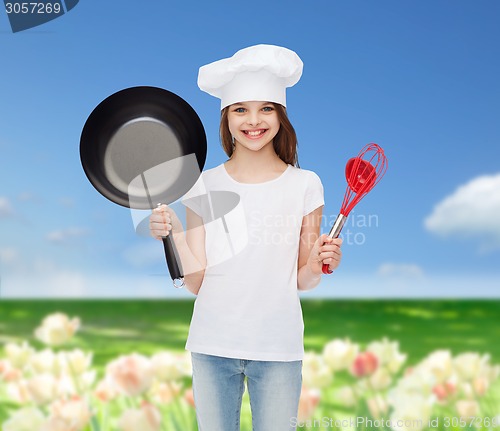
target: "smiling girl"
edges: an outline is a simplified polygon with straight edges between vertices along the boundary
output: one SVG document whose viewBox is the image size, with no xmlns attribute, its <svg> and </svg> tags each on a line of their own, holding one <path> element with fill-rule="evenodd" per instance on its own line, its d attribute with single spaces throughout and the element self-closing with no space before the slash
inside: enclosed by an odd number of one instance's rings
<svg viewBox="0 0 500 431">
<path fill-rule="evenodd" d="M 158 239 L 172 233 L 184 270 L 186 288 L 197 295 L 186 347 L 191 353 L 193 366 L 193 388 L 199 431 L 238 431 L 239 427 L 241 403 L 246 377 L 251 406 L 253 431 L 283 431 L 296 429 L 298 406 L 302 384 L 303 332 L 304 328 L 298 290 L 311 290 L 320 283 L 323 262 L 333 271 L 341 261 L 340 239 L 333 239 L 324 234 L 320 236 L 320 222 L 324 203 L 322 182 L 314 172 L 298 168 L 296 133 L 286 114 L 286 89 L 298 82 L 302 73 L 302 62 L 295 52 L 274 45 L 257 45 L 239 51 L 232 57 L 200 67 L 198 83 L 202 90 L 221 99 L 220 135 L 223 148 L 229 159 L 216 167 L 203 172 L 201 179 L 205 193 L 223 192 L 237 194 L 240 203 L 237 221 L 227 219 L 224 228 L 233 234 L 234 245 L 228 248 L 224 240 L 224 230 L 217 233 L 212 210 L 195 199 L 185 199 L 187 228 L 185 232 L 174 211 L 166 205 L 155 209 L 150 219 L 151 234 Z"/>
</svg>

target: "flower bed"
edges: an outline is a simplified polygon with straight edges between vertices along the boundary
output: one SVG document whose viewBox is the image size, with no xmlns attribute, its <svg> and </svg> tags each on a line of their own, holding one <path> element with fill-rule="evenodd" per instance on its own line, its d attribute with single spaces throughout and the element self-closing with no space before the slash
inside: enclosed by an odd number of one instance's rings
<svg viewBox="0 0 500 431">
<path fill-rule="evenodd" d="M 106 366 L 103 375 L 98 374 L 92 363 L 93 352 L 79 349 L 67 350 L 63 347 L 80 328 L 80 318 L 71 318 L 61 313 L 48 315 L 34 332 L 36 338 L 47 346 L 37 351 L 27 342 L 6 344 L 0 362 L 0 403 L 8 408 L 9 416 L 2 426 L 3 431 L 145 431 L 196 430 L 195 408 L 191 386 L 191 365 L 189 353 L 163 351 L 150 356 L 135 352 L 112 359 Z M 493 429 L 500 425 L 500 402 L 493 388 L 500 374 L 500 366 L 491 364 L 489 355 L 466 351 L 454 356 L 447 350 L 435 350 L 417 364 L 409 365 L 407 355 L 399 351 L 399 343 L 386 338 L 368 343 L 364 348 L 347 338 L 329 341 L 320 353 L 306 352 L 303 363 L 303 386 L 297 418 L 290 419 L 300 429 L 388 429 L 399 430 L 446 429 Z M 242 419 L 242 429 L 250 431 L 249 417 Z M 249 416 L 249 411 L 244 409 L 243 416 Z"/>
</svg>

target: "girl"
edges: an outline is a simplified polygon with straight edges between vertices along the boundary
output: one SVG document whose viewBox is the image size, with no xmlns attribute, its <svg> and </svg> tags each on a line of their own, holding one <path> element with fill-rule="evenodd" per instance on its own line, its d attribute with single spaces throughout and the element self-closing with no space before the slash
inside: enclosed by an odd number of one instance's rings
<svg viewBox="0 0 500 431">
<path fill-rule="evenodd" d="M 302 383 L 303 323 L 298 290 L 310 290 L 320 283 L 323 263 L 329 264 L 330 271 L 336 269 L 341 259 L 340 240 L 319 234 L 323 204 L 323 188 L 319 178 L 314 172 L 298 168 L 297 139 L 286 113 L 286 88 L 294 85 L 300 79 L 303 64 L 296 53 L 285 48 L 269 45 L 257 45 L 237 52 L 233 57 L 200 67 L 198 83 L 202 90 L 221 99 L 220 135 L 223 148 L 229 159 L 215 168 L 206 170 L 200 178 L 207 193 L 226 191 L 239 195 L 241 205 L 232 217 L 228 217 L 223 227 L 233 235 L 233 246 L 228 248 L 224 231 L 218 232 L 205 202 L 185 198 L 187 228 L 185 233 L 176 213 L 165 205 L 154 210 L 150 218 L 151 234 L 158 239 L 172 233 L 184 270 L 186 287 L 197 296 L 186 347 L 191 353 L 193 368 L 193 390 L 199 431 L 239 431 L 241 401 L 246 377 L 251 404 L 253 431 L 283 431 L 296 429 L 298 406 Z"/>
</svg>

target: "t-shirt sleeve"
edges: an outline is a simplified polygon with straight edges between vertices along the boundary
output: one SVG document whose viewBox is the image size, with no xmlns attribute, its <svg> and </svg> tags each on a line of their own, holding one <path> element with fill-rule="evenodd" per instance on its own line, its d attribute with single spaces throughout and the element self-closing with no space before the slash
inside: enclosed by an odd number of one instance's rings
<svg viewBox="0 0 500 431">
<path fill-rule="evenodd" d="M 324 204 L 324 189 L 321 180 L 317 174 L 311 171 L 309 176 L 308 174 L 307 185 L 305 194 L 304 205 L 304 210 L 303 214 L 304 216 L 308 214 Z"/>
</svg>

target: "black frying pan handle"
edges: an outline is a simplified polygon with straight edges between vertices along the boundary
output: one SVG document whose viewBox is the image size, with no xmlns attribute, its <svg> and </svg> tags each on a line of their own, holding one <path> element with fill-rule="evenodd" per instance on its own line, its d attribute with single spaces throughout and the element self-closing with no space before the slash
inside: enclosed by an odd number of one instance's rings
<svg viewBox="0 0 500 431">
<path fill-rule="evenodd" d="M 179 288 L 184 287 L 184 279 L 181 261 L 174 241 L 171 236 L 171 233 L 167 236 L 162 238 L 163 242 L 166 259 L 169 272 L 173 281 L 174 287 Z M 176 280 L 180 280 L 180 284 L 176 284 Z"/>
</svg>

